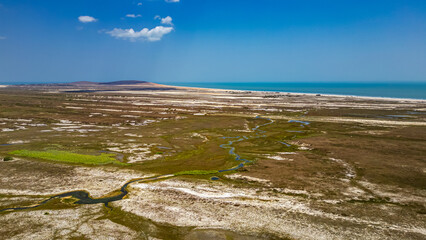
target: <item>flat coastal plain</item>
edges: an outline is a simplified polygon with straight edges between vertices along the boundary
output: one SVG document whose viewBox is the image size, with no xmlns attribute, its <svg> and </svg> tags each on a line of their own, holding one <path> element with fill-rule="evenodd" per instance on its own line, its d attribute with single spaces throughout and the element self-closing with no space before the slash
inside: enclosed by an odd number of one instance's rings
<svg viewBox="0 0 426 240">
<path fill-rule="evenodd" d="M 136 81 L 122 81 L 102 84 L 87 82 L 63 84 L 0 86 L 0 226 L 0 236 L 4 239 L 372 239 L 426 239 L 426 100 L 370 98 L 291 93 L 219 90 L 176 87 Z"/>
</svg>

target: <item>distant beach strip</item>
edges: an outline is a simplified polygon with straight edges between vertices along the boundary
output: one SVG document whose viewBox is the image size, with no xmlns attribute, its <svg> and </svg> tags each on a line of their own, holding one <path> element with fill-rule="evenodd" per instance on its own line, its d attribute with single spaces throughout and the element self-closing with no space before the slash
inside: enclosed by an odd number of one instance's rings
<svg viewBox="0 0 426 240">
<path fill-rule="evenodd" d="M 164 82 L 164 84 L 175 86 L 206 88 L 235 90 L 258 91 L 283 92 L 312 94 L 341 95 L 367 97 L 401 98 L 426 100 L 426 83 L 355 83 L 284 83 L 280 82 L 272 83 L 253 82 L 247 83 L 229 83 L 223 82 L 219 83 L 207 82 Z"/>
</svg>

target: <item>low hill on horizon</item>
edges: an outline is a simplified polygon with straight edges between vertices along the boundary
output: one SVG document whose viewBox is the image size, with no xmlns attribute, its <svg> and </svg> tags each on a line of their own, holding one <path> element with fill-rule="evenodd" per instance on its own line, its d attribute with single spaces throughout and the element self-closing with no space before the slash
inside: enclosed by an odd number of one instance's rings
<svg viewBox="0 0 426 240">
<path fill-rule="evenodd" d="M 12 85 L 7 86 L 13 88 L 40 90 L 44 91 L 44 90 L 64 92 L 89 92 L 112 91 L 138 91 L 155 90 L 153 91 L 162 90 L 172 90 L 177 89 L 174 87 L 145 81 L 133 80 L 118 80 L 120 81 L 104 82 L 78 81 L 77 82 L 63 83 L 36 84 Z"/>
<path fill-rule="evenodd" d="M 155 83 L 145 81 L 133 80 L 120 80 L 122 81 L 105 82 L 99 84 L 106 85 L 127 85 L 144 84 L 157 84 Z"/>
<path fill-rule="evenodd" d="M 120 81 L 104 82 L 98 82 L 84 81 L 80 81 L 68 83 L 60 83 L 61 85 L 65 84 L 70 85 L 128 85 L 147 84 L 157 84 L 151 82 L 136 80 L 118 80 Z"/>
</svg>

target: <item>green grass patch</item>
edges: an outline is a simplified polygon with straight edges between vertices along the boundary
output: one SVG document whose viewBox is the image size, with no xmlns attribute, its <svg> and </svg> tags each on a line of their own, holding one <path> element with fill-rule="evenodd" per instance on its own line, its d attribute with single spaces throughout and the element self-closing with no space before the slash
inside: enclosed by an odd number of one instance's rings
<svg viewBox="0 0 426 240">
<path fill-rule="evenodd" d="M 111 164 L 111 163 L 121 165 L 129 165 L 125 163 L 122 163 L 115 159 L 113 154 L 102 153 L 101 155 L 86 155 L 69 152 L 56 150 L 40 151 L 21 150 L 17 150 L 9 153 L 9 154 L 17 156 L 35 158 L 54 161 L 69 163 L 86 164 L 94 165 Z"/>
<path fill-rule="evenodd" d="M 189 171 L 182 171 L 175 174 L 176 176 L 183 175 L 202 175 L 215 174 L 219 172 L 216 170 L 191 170 Z"/>
</svg>

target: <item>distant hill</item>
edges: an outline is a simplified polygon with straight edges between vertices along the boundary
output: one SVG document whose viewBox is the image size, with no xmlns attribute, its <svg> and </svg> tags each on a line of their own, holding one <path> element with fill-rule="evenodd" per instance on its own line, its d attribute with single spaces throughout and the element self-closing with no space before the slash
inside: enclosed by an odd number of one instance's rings
<svg viewBox="0 0 426 240">
<path fill-rule="evenodd" d="M 153 83 L 145 81 L 131 80 L 119 80 L 121 81 L 105 82 L 96 82 L 86 81 L 82 81 L 67 83 L 66 85 L 78 86 L 85 85 L 130 85 L 149 84 L 153 84 Z M 61 85 L 63 85 L 62 83 Z"/>
<path fill-rule="evenodd" d="M 145 81 L 131 80 L 124 80 L 120 81 L 116 81 L 110 82 L 100 83 L 98 84 L 107 85 L 128 85 L 145 84 L 153 84 L 150 82 Z"/>
<path fill-rule="evenodd" d="M 119 80 L 121 81 L 103 82 L 80 81 L 68 83 L 58 83 L 40 84 L 18 85 L 15 86 L 21 88 L 26 88 L 34 90 L 52 90 L 62 92 L 103 92 L 107 91 L 111 92 L 116 91 L 153 91 L 168 90 L 172 90 L 177 89 L 174 87 L 145 81 L 131 80 Z"/>
<path fill-rule="evenodd" d="M 80 81 L 76 82 L 72 82 L 67 84 L 68 85 L 95 85 L 99 84 L 99 83 L 87 81 Z"/>
<path fill-rule="evenodd" d="M 14 85 L 14 87 L 31 89 L 32 90 L 50 91 L 69 92 L 80 92 L 84 93 L 95 92 L 103 92 L 126 91 L 152 91 L 175 90 L 175 87 L 145 81 L 131 80 L 119 80 L 121 81 L 103 82 L 80 81 L 68 83 L 54 83 L 42 84 Z"/>
</svg>

